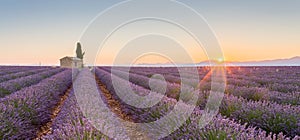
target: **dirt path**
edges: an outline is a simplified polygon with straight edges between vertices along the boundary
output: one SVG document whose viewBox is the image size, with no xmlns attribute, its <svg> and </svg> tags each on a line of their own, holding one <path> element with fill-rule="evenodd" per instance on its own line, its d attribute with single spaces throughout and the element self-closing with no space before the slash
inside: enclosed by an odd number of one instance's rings
<svg viewBox="0 0 300 140">
<path fill-rule="evenodd" d="M 72 88 L 72 85 L 60 98 L 60 100 L 55 106 L 52 110 L 51 116 L 51 120 L 45 124 L 41 127 L 40 128 L 37 133 L 37 138 L 35 138 L 35 140 L 39 140 L 44 136 L 50 133 L 52 129 L 51 129 L 53 121 L 57 116 L 61 110 L 61 108 L 63 105 L 63 104 L 68 97 L 70 92 L 71 92 Z"/>
<path fill-rule="evenodd" d="M 121 106 L 119 102 L 115 99 L 112 96 L 108 90 L 107 90 L 105 85 L 95 76 L 96 78 L 97 83 L 100 89 L 107 100 L 108 102 L 108 104 L 113 113 L 117 114 L 121 119 L 131 122 L 133 122 L 131 118 L 131 117 L 126 114 L 121 110 Z M 130 139 L 139 140 L 146 140 L 150 139 L 143 133 L 139 131 L 141 130 L 136 126 L 138 125 L 128 125 L 124 127 L 126 127 L 127 133 L 129 135 Z"/>
</svg>

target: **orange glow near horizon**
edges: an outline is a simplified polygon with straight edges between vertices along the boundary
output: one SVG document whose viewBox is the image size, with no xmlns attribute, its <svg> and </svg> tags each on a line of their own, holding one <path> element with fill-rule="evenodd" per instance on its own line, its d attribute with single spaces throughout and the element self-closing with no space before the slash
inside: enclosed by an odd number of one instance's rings
<svg viewBox="0 0 300 140">
<path fill-rule="evenodd" d="M 51 43 L 44 45 L 41 43 L 36 44 L 27 42 L 27 44 L 22 41 L 18 42 L 14 42 L 10 44 L 6 43 L 6 46 L 10 46 L 13 45 L 15 49 L 8 48 L 0 54 L 0 65 L 59 65 L 59 59 L 65 56 L 75 56 L 75 43 L 70 40 L 61 44 L 57 45 L 57 43 Z M 225 42 L 226 37 L 220 39 L 220 45 L 222 48 L 224 56 L 223 61 L 227 62 L 236 61 L 244 62 L 245 61 L 258 61 L 265 60 L 282 59 L 286 59 L 291 58 L 296 56 L 300 56 L 300 43 L 296 44 L 295 43 L 285 44 L 290 47 L 284 47 L 280 44 L 272 44 L 272 46 L 266 42 L 256 42 L 250 43 L 249 40 L 239 41 L 234 42 L 236 40 L 228 39 L 233 42 L 226 41 Z M 194 63 L 196 63 L 207 60 L 207 57 L 202 49 L 203 48 L 197 48 L 195 44 L 191 43 L 186 43 L 194 47 L 192 47 L 187 50 L 192 58 Z M 116 54 L 116 49 L 112 47 L 106 50 L 105 55 L 101 56 L 101 61 L 96 62 L 97 65 L 106 64 L 111 64 L 113 60 L 112 56 Z M 152 61 L 149 57 L 146 61 L 139 61 L 142 63 L 166 63 L 165 59 L 153 58 Z M 85 48 L 83 44 L 83 51 L 85 51 Z M 39 47 L 31 47 L 35 45 Z M 180 55 L 176 56 L 180 58 Z M 85 64 L 87 61 L 85 58 Z M 20 43 L 24 45 L 20 45 Z M 171 51 L 171 49 L 167 49 Z M 52 47 L 57 46 L 59 47 Z M 266 46 L 263 45 L 266 44 Z"/>
<path fill-rule="evenodd" d="M 16 53 L 13 55 L 4 57 L 6 58 L 0 58 L 0 65 L 39 65 L 37 64 L 46 65 L 59 65 L 59 59 L 65 56 L 75 56 L 73 55 L 55 55 L 51 56 L 41 55 L 37 55 L 33 57 L 31 56 L 23 56 L 15 57 L 18 56 Z M 298 55 L 290 55 L 283 57 L 272 56 L 266 57 L 263 52 L 262 54 L 257 53 L 256 57 L 251 57 L 246 53 L 241 53 L 237 54 L 225 55 L 224 60 L 219 59 L 216 61 L 221 62 L 235 62 L 256 61 L 268 60 L 279 59 L 288 59 L 296 56 Z M 136 62 L 136 64 L 147 63 L 154 63 L 152 64 L 161 63 L 166 63 L 170 62 L 164 59 L 156 58 L 150 59 L 152 58 L 148 58 Z M 109 55 L 101 57 L 101 61 L 97 60 L 95 64 L 108 64 L 112 63 L 112 57 Z M 197 58 L 193 58 L 194 62 L 198 62 L 207 61 L 207 59 L 202 59 L 206 57 L 201 56 Z"/>
</svg>

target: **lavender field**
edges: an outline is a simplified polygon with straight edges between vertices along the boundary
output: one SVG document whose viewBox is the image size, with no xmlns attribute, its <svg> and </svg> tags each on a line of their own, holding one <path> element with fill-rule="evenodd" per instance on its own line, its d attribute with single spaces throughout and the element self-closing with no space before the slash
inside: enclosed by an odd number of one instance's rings
<svg viewBox="0 0 300 140">
<path fill-rule="evenodd" d="M 90 95 L 96 94 L 96 98 L 103 101 L 106 107 L 120 119 L 137 123 L 148 123 L 158 120 L 172 111 L 179 102 L 184 104 L 187 108 L 191 106 L 189 102 L 180 98 L 180 91 L 184 84 L 187 92 L 199 91 L 192 94 L 198 97 L 195 108 L 189 118 L 177 129 L 167 136 L 160 139 L 198 139 L 221 140 L 233 139 L 268 140 L 282 140 L 289 139 L 300 140 L 300 67 L 226 67 L 226 84 L 224 96 L 219 108 L 219 113 L 204 128 L 199 128 L 198 124 L 210 93 L 212 80 L 211 75 L 212 67 L 197 67 L 201 82 L 197 81 L 195 75 L 188 73 L 181 74 L 175 67 L 131 67 L 128 80 L 126 76 L 127 72 L 125 67 L 100 67 L 77 69 L 73 69 L 53 67 L 30 67 L 0 66 L 0 139 L 115 139 L 104 134 L 102 130 L 95 127 L 93 122 L 86 117 L 85 112 L 81 111 L 82 107 L 78 102 L 78 98 L 83 99 Z M 164 95 L 153 107 L 138 108 L 128 104 L 117 94 L 119 89 L 124 97 L 130 89 L 139 96 L 145 96 L 150 93 L 155 98 Z M 147 133 L 141 128 L 130 131 L 124 139 L 155 139 L 159 129 L 152 126 L 151 133 Z M 74 88 L 75 84 L 84 89 L 84 95 L 76 95 Z M 150 78 L 156 74 L 161 74 L 165 80 L 158 78 L 154 80 Z M 162 90 L 158 87 L 166 83 L 166 90 Z M 117 83 L 121 89 L 114 88 L 113 82 Z M 92 85 L 96 85 L 97 93 L 93 89 Z M 94 107 L 88 110 L 96 112 Z M 172 123 L 177 124 L 175 117 Z M 188 66 L 183 69 L 190 69 Z M 150 79 L 152 83 L 148 84 Z"/>
</svg>

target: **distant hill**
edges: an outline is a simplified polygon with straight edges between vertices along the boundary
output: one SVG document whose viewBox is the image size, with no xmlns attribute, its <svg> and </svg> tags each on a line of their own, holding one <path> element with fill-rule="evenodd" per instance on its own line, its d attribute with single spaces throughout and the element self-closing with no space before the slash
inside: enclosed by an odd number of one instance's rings
<svg viewBox="0 0 300 140">
<path fill-rule="evenodd" d="M 226 65 L 231 66 L 300 66 L 300 56 L 296 56 L 298 57 L 295 57 L 287 59 L 279 59 L 271 60 L 255 61 L 239 62 L 226 62 Z"/>
<path fill-rule="evenodd" d="M 296 56 L 298 57 L 295 57 L 287 59 L 281 59 L 269 60 L 255 61 L 237 62 L 226 62 L 224 63 L 228 66 L 300 66 L 300 56 Z M 213 61 L 204 61 L 197 64 L 177 64 L 177 66 L 196 66 L 194 65 L 201 66 L 209 66 L 219 62 Z M 144 63 L 143 64 L 139 64 L 136 66 L 174 66 L 174 64 L 166 63 L 158 63 L 154 64 Z"/>
<path fill-rule="evenodd" d="M 286 59 L 281 59 L 269 60 L 255 61 L 237 62 L 230 62 L 228 61 L 224 63 L 228 66 L 300 66 L 300 56 L 297 56 L 292 58 Z M 199 66 L 208 66 L 212 65 L 217 62 L 211 61 L 204 61 L 197 64 Z"/>
</svg>

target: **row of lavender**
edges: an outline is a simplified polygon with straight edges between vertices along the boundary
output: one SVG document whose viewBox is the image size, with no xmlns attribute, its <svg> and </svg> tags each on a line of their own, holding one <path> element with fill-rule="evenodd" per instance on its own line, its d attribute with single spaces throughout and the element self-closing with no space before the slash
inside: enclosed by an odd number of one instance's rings
<svg viewBox="0 0 300 140">
<path fill-rule="evenodd" d="M 276 91 L 272 91 L 265 87 L 260 87 L 259 84 L 254 81 L 252 81 L 244 82 L 248 80 L 231 79 L 233 78 L 228 79 L 227 77 L 226 81 L 227 85 L 226 90 L 225 92 L 228 94 L 232 94 L 236 96 L 240 96 L 244 98 L 254 100 L 254 101 L 261 100 L 268 100 L 283 104 L 300 105 L 300 94 L 296 93 L 300 88 L 296 86 L 290 87 L 291 85 L 282 84 L 282 85 L 278 87 L 276 87 L 281 89 L 282 90 L 288 89 L 293 91 L 289 93 L 280 92 Z M 192 80 L 191 79 L 187 80 L 181 77 L 171 77 L 167 75 L 166 74 L 165 79 L 171 83 L 176 82 L 174 83 L 180 84 L 180 79 L 181 80 L 186 84 L 196 87 L 198 83 L 198 81 Z M 201 91 L 206 91 L 210 90 L 211 85 L 210 80 L 210 78 L 203 80 L 200 86 Z M 150 75 L 149 74 L 149 73 L 144 71 L 149 68 L 132 68 L 136 70 L 132 70 L 131 72 L 146 76 Z M 299 84 L 296 80 L 300 81 L 297 79 L 293 82 Z M 227 75 L 228 78 L 232 75 Z M 251 86 L 249 86 L 249 83 L 251 83 Z M 161 69 L 160 71 L 165 71 Z M 155 72 L 157 71 L 151 71 L 153 72 L 151 73 Z M 172 68 L 175 69 L 177 68 Z M 279 77 L 281 76 L 276 76 Z"/>
<path fill-rule="evenodd" d="M 274 91 L 270 91 L 266 88 L 252 87 L 240 86 L 231 84 L 227 84 L 225 92 L 232 95 L 255 101 L 262 100 L 275 102 L 280 104 L 284 104 L 299 105 L 300 103 L 300 94 L 292 93 L 285 93 Z M 198 88 L 203 93 L 208 92 L 211 88 L 211 86 L 210 77 L 209 72 L 201 82 L 200 85 L 198 82 L 200 81 L 191 79 L 166 75 L 166 76 L 163 77 L 169 82 L 168 86 L 167 94 L 168 96 L 173 97 L 179 98 L 180 82 L 175 82 L 178 81 L 182 81 L 183 83 L 184 84 L 192 86 L 194 88 Z M 139 67 L 140 71 L 131 71 L 129 78 L 130 81 L 137 84 L 140 84 L 145 87 L 149 89 L 149 83 L 148 85 L 149 77 L 151 77 L 147 71 L 146 68 L 140 68 Z M 127 73 L 123 71 L 120 71 L 123 69 L 118 69 L 114 68 L 113 70 L 118 72 L 116 74 L 122 78 L 126 78 Z M 110 68 L 109 67 L 105 67 L 101 69 L 103 69 L 109 72 L 111 72 Z M 157 82 L 157 85 L 161 85 L 161 82 Z M 164 72 L 164 69 L 159 70 Z M 172 91 L 170 94 L 168 91 Z"/>
<path fill-rule="evenodd" d="M 213 121 L 204 128 L 199 130 L 198 126 L 198 121 L 201 115 L 201 111 L 197 109 L 192 113 L 190 118 L 177 130 L 170 135 L 165 138 L 168 139 L 190 139 L 194 138 L 211 139 L 269 139 L 273 138 L 284 139 L 284 137 L 281 132 L 279 135 L 271 135 L 267 136 L 265 132 L 261 130 L 250 127 L 246 127 L 246 125 L 241 125 L 223 117 L 219 116 L 213 119 Z M 159 119 L 160 117 L 165 115 L 169 113 L 173 108 L 177 101 L 171 98 L 164 97 L 158 104 L 150 108 L 143 109 L 139 108 L 136 108 L 125 103 L 120 99 L 116 92 L 114 87 L 113 87 L 111 78 L 113 77 L 117 82 L 119 86 L 124 85 L 123 89 L 129 88 L 131 87 L 126 86 L 128 81 L 118 78 L 114 75 L 112 75 L 106 71 L 100 69 L 96 69 L 96 74 L 99 79 L 107 86 L 107 88 L 116 100 L 120 102 L 122 106 L 122 110 L 131 116 L 135 122 L 147 122 Z M 150 91 L 132 83 L 130 83 L 134 90 L 138 94 L 143 94 L 146 90 L 149 94 Z M 150 129 L 149 128 L 146 130 L 150 131 L 159 130 L 154 133 L 149 133 L 149 137 L 154 137 L 159 136 L 161 130 L 159 129 L 160 125 L 159 123 L 158 126 L 151 126 L 156 128 Z M 179 123 L 180 119 L 178 119 L 175 115 L 172 121 L 175 121 L 175 124 Z M 299 137 L 295 136 L 295 140 Z"/>
<path fill-rule="evenodd" d="M 300 78 L 299 80 L 300 72 L 300 67 L 258 67 L 260 68 L 252 67 L 227 67 L 227 83 L 238 86 L 257 87 L 266 88 L 272 91 L 277 91 L 287 93 L 296 92 L 300 93 Z M 143 72 L 148 73 L 148 75 L 159 73 L 165 76 L 170 76 L 181 77 L 176 69 L 171 67 L 169 68 L 162 68 L 164 69 L 162 72 L 161 68 L 150 68 L 136 67 L 130 69 L 130 71 L 138 74 L 142 74 Z M 201 78 L 201 75 L 207 73 L 208 68 L 203 67 L 199 67 L 198 70 Z M 194 78 L 192 76 L 188 78 Z"/>
<path fill-rule="evenodd" d="M 282 105 L 267 101 L 249 101 L 243 98 L 239 98 L 229 95 L 231 96 L 226 96 L 223 100 L 220 110 L 221 114 L 229 117 L 233 119 L 241 120 L 244 123 L 248 123 L 251 125 L 259 127 L 269 132 L 279 133 L 283 132 L 288 135 L 291 136 L 299 135 L 300 131 L 300 107 L 298 106 Z M 145 88 L 150 89 L 148 84 L 149 78 L 144 76 L 130 73 L 130 82 L 141 85 Z M 170 89 L 166 93 L 168 97 L 178 97 L 178 92 L 171 92 L 174 91 L 180 91 L 172 89 L 180 86 L 172 86 L 172 87 L 168 86 L 167 89 Z M 203 99 L 198 101 L 198 105 L 202 108 L 205 104 L 207 95 L 203 94 L 199 94 L 199 99 Z M 126 73 L 122 71 L 114 70 L 112 73 L 123 78 Z M 157 81 L 157 86 L 159 86 L 161 82 Z M 246 92 L 245 95 L 250 94 Z"/>
<path fill-rule="evenodd" d="M 280 133 L 279 135 L 266 135 L 266 131 L 258 130 L 252 127 L 247 128 L 247 125 L 240 125 L 237 123 L 221 116 L 214 118 L 213 122 L 203 129 L 197 129 L 197 122 L 200 118 L 201 110 L 194 111 L 191 118 L 178 130 L 166 138 L 201 138 L 205 139 L 212 138 L 255 139 L 269 139 L 273 138 L 284 139 L 282 132 L 291 136 L 299 135 L 299 107 L 294 107 L 268 102 L 263 102 L 259 101 L 255 102 L 232 96 L 227 96 L 223 102 L 221 108 L 221 114 L 228 116 L 233 119 L 238 119 L 242 121 L 241 123 L 250 123 L 250 125 L 257 126 L 266 130 L 272 129 L 271 132 Z M 72 83 L 72 79 L 71 70 L 62 70 L 47 76 L 51 77 L 46 79 L 47 75 L 36 82 L 21 87 L 19 91 L 0 99 L 0 120 L 2 120 L 0 124 L 0 139 L 31 139 L 35 137 L 38 128 L 50 120 L 51 110 L 61 98 L 59 98 Z M 108 138 L 90 124 L 93 124 L 81 113 L 80 108 L 76 103 L 77 101 L 72 90 L 60 113 L 54 122 L 53 129 L 53 133 L 43 138 L 46 139 L 105 139 Z M 164 97 L 163 100 L 151 108 L 145 109 L 134 108 L 119 99 L 112 85 L 110 74 L 106 71 L 98 69 L 96 71 L 97 76 L 107 87 L 115 99 L 121 102 L 122 110 L 132 117 L 135 122 L 151 122 L 165 115 L 172 110 L 177 101 L 171 98 L 177 98 L 179 93 L 178 84 L 172 84 L 168 83 L 169 88 L 169 98 Z M 151 91 L 148 90 L 154 87 L 149 87 L 149 75 L 136 75 L 130 77 L 139 76 L 144 80 L 139 80 L 136 84 L 130 83 L 129 87 L 133 87 L 135 93 L 145 95 Z M 77 80 L 81 83 L 87 78 L 93 78 L 88 70 L 84 70 Z M 94 83 L 87 82 L 82 85 L 88 94 L 94 91 L 88 91 L 88 87 Z M 126 85 L 127 81 L 114 75 L 120 85 Z M 17 72 L 14 74 L 23 76 L 25 83 L 30 81 L 26 74 L 21 74 Z M 154 81 L 157 85 L 158 89 L 153 89 L 161 93 L 159 82 L 160 83 L 159 79 Z M 199 101 L 199 106 L 205 105 L 205 100 Z M 153 137 L 160 132 L 155 132 L 149 137 Z M 204 99 L 206 95 L 200 94 L 201 98 Z M 13 81 L 19 81 L 16 79 L 10 79 Z M 281 130 L 286 128 L 286 132 Z M 138 80 L 133 78 L 131 81 Z M 123 88 L 127 90 L 128 86 Z M 300 138 L 296 136 L 295 139 Z M 172 80 L 172 77 L 168 79 Z M 29 87 L 26 86 L 33 85 Z"/>
<path fill-rule="evenodd" d="M 0 76 L 4 75 L 9 74 L 20 72 L 34 69 L 45 68 L 51 68 L 46 66 L 41 67 L 31 66 L 0 66 L 1 72 L 0 71 Z"/>
<path fill-rule="evenodd" d="M 7 76 L 11 78 L 11 80 L 5 81 L 0 83 L 0 97 L 3 97 L 10 94 L 23 88 L 37 83 L 44 79 L 49 77 L 55 74 L 64 70 L 64 69 L 57 68 L 54 68 L 50 69 L 35 70 L 27 72 L 21 74 L 17 73 L 16 74 L 12 76 Z"/>
<path fill-rule="evenodd" d="M 72 83 L 72 71 L 68 69 L 53 69 L 51 70 L 47 70 L 44 72 L 38 73 L 31 76 L 20 78 L 18 82 L 18 80 L 13 80 L 13 82 L 23 84 L 22 89 L 11 94 L 5 97 L 0 99 L 0 139 L 32 139 L 37 136 L 37 132 L 41 126 L 48 122 L 49 122 L 53 108 L 57 103 L 60 99 L 60 96 L 69 88 Z"/>
<path fill-rule="evenodd" d="M 231 82 L 236 85 L 247 86 L 264 87 L 269 89 L 270 90 L 282 92 L 287 93 L 298 92 L 299 94 L 300 90 L 299 88 L 300 86 L 300 82 L 299 78 L 300 74 L 300 67 L 257 67 L 259 68 L 253 67 L 249 67 L 241 68 L 231 67 L 229 68 L 228 69 L 228 81 Z"/>
<path fill-rule="evenodd" d="M 49 68 L 33 68 L 35 69 L 31 69 L 15 73 L 7 74 L 0 76 L 0 82 L 2 82 L 10 80 L 15 79 L 26 76 L 34 74 L 45 70 Z"/>
<path fill-rule="evenodd" d="M 86 139 L 84 140 L 93 139 L 99 140 L 102 139 L 106 139 L 108 138 L 95 128 L 93 126 L 90 121 L 84 115 L 79 105 L 78 104 L 78 100 L 77 100 L 79 97 L 76 98 L 74 91 L 74 85 L 77 86 L 84 87 L 85 93 L 80 95 L 81 99 L 83 99 L 88 95 L 94 92 L 93 88 L 89 88 L 94 85 L 93 80 L 94 82 L 94 77 L 88 69 L 83 69 L 77 76 L 75 81 L 74 81 L 72 89 L 69 94 L 68 97 L 63 104 L 59 113 L 55 119 L 53 121 L 51 128 L 51 132 L 41 138 L 44 139 Z M 96 88 L 97 92 L 99 91 Z"/>
</svg>

